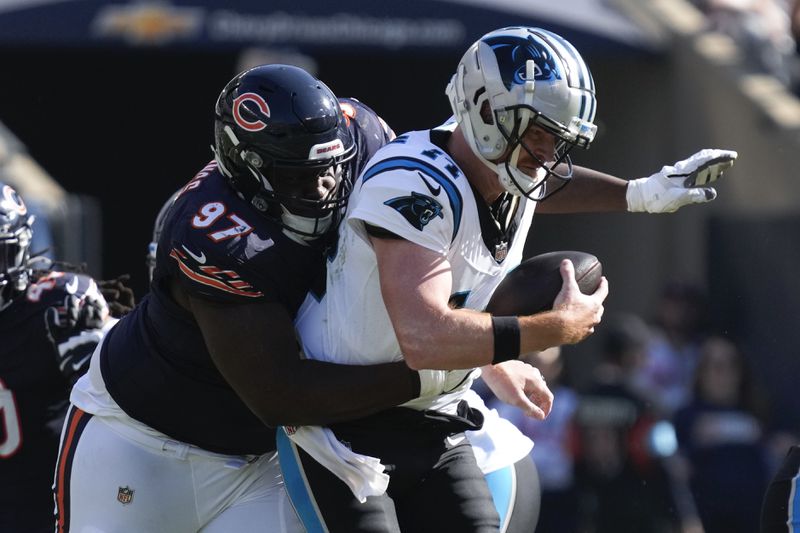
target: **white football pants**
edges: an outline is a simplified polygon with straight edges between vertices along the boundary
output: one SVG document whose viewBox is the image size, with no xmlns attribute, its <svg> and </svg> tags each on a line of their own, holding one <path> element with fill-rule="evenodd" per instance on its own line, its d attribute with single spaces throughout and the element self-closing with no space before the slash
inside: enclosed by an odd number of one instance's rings
<svg viewBox="0 0 800 533">
<path fill-rule="evenodd" d="M 115 418 L 92 416 L 72 405 L 65 421 L 55 478 L 57 531 L 80 533 L 232 533 L 293 533 L 304 531 L 287 497 L 276 453 L 248 457 L 214 454 L 183 443 L 153 436 Z"/>
</svg>

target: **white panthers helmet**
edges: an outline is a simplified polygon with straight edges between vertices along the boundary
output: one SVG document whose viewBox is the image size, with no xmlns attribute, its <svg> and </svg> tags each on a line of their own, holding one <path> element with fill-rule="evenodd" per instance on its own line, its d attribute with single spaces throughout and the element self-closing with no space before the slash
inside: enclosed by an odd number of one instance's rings
<svg viewBox="0 0 800 533">
<path fill-rule="evenodd" d="M 496 172 L 503 187 L 512 194 L 541 200 L 557 191 L 571 179 L 572 165 L 568 154 L 575 145 L 587 149 L 597 133 L 593 122 L 596 109 L 595 86 L 589 69 L 575 48 L 562 37 L 541 28 L 509 27 L 490 32 L 473 44 L 462 58 L 446 90 L 455 116 L 470 147 L 480 160 Z M 529 150 L 520 140 L 531 125 L 539 126 L 559 138 L 555 161 L 545 162 L 537 158 L 542 166 L 536 176 L 528 176 L 516 167 L 521 149 Z M 559 173 L 554 169 L 561 163 L 566 163 L 567 171 Z M 501 163 L 497 160 L 508 153 Z"/>
</svg>

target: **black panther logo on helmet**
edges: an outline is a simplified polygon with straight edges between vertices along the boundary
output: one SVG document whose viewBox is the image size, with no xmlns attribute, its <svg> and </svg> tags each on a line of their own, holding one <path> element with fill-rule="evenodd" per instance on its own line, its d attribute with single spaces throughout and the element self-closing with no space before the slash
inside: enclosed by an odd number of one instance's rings
<svg viewBox="0 0 800 533">
<path fill-rule="evenodd" d="M 519 85 L 525 83 L 526 61 L 533 59 L 535 66 L 535 81 L 551 81 L 562 79 L 562 74 L 556 61 L 545 47 L 531 36 L 524 38 L 504 35 L 486 39 L 485 42 L 490 45 L 498 62 L 499 71 L 506 89 L 510 90 L 513 85 Z"/>
</svg>

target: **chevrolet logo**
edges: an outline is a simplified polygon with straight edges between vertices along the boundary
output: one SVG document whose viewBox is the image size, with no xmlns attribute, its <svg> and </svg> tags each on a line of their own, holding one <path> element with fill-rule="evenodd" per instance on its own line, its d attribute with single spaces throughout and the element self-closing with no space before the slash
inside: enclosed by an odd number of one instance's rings
<svg viewBox="0 0 800 533">
<path fill-rule="evenodd" d="M 195 8 L 177 7 L 161 2 L 142 2 L 125 5 L 110 5 L 101 9 L 92 25 L 95 34 L 108 37 L 120 37 L 134 44 L 143 44 L 147 45 L 160 44 L 177 39 L 190 37 L 198 33 L 202 26 L 204 15 L 204 8 Z"/>
</svg>

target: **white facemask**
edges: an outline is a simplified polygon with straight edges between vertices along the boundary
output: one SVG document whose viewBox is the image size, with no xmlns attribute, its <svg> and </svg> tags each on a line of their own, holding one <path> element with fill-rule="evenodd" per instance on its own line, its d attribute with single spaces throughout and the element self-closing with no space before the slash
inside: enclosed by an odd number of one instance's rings
<svg viewBox="0 0 800 533">
<path fill-rule="evenodd" d="M 319 238 L 319 234 L 324 233 L 330 227 L 333 217 L 331 213 L 322 218 L 310 217 L 306 217 L 294 214 L 281 205 L 281 220 L 287 227 L 283 232 L 290 238 L 302 244 Z M 303 235 L 317 232 L 317 236 Z M 302 233 L 297 233 L 291 230 L 295 230 Z"/>
</svg>

